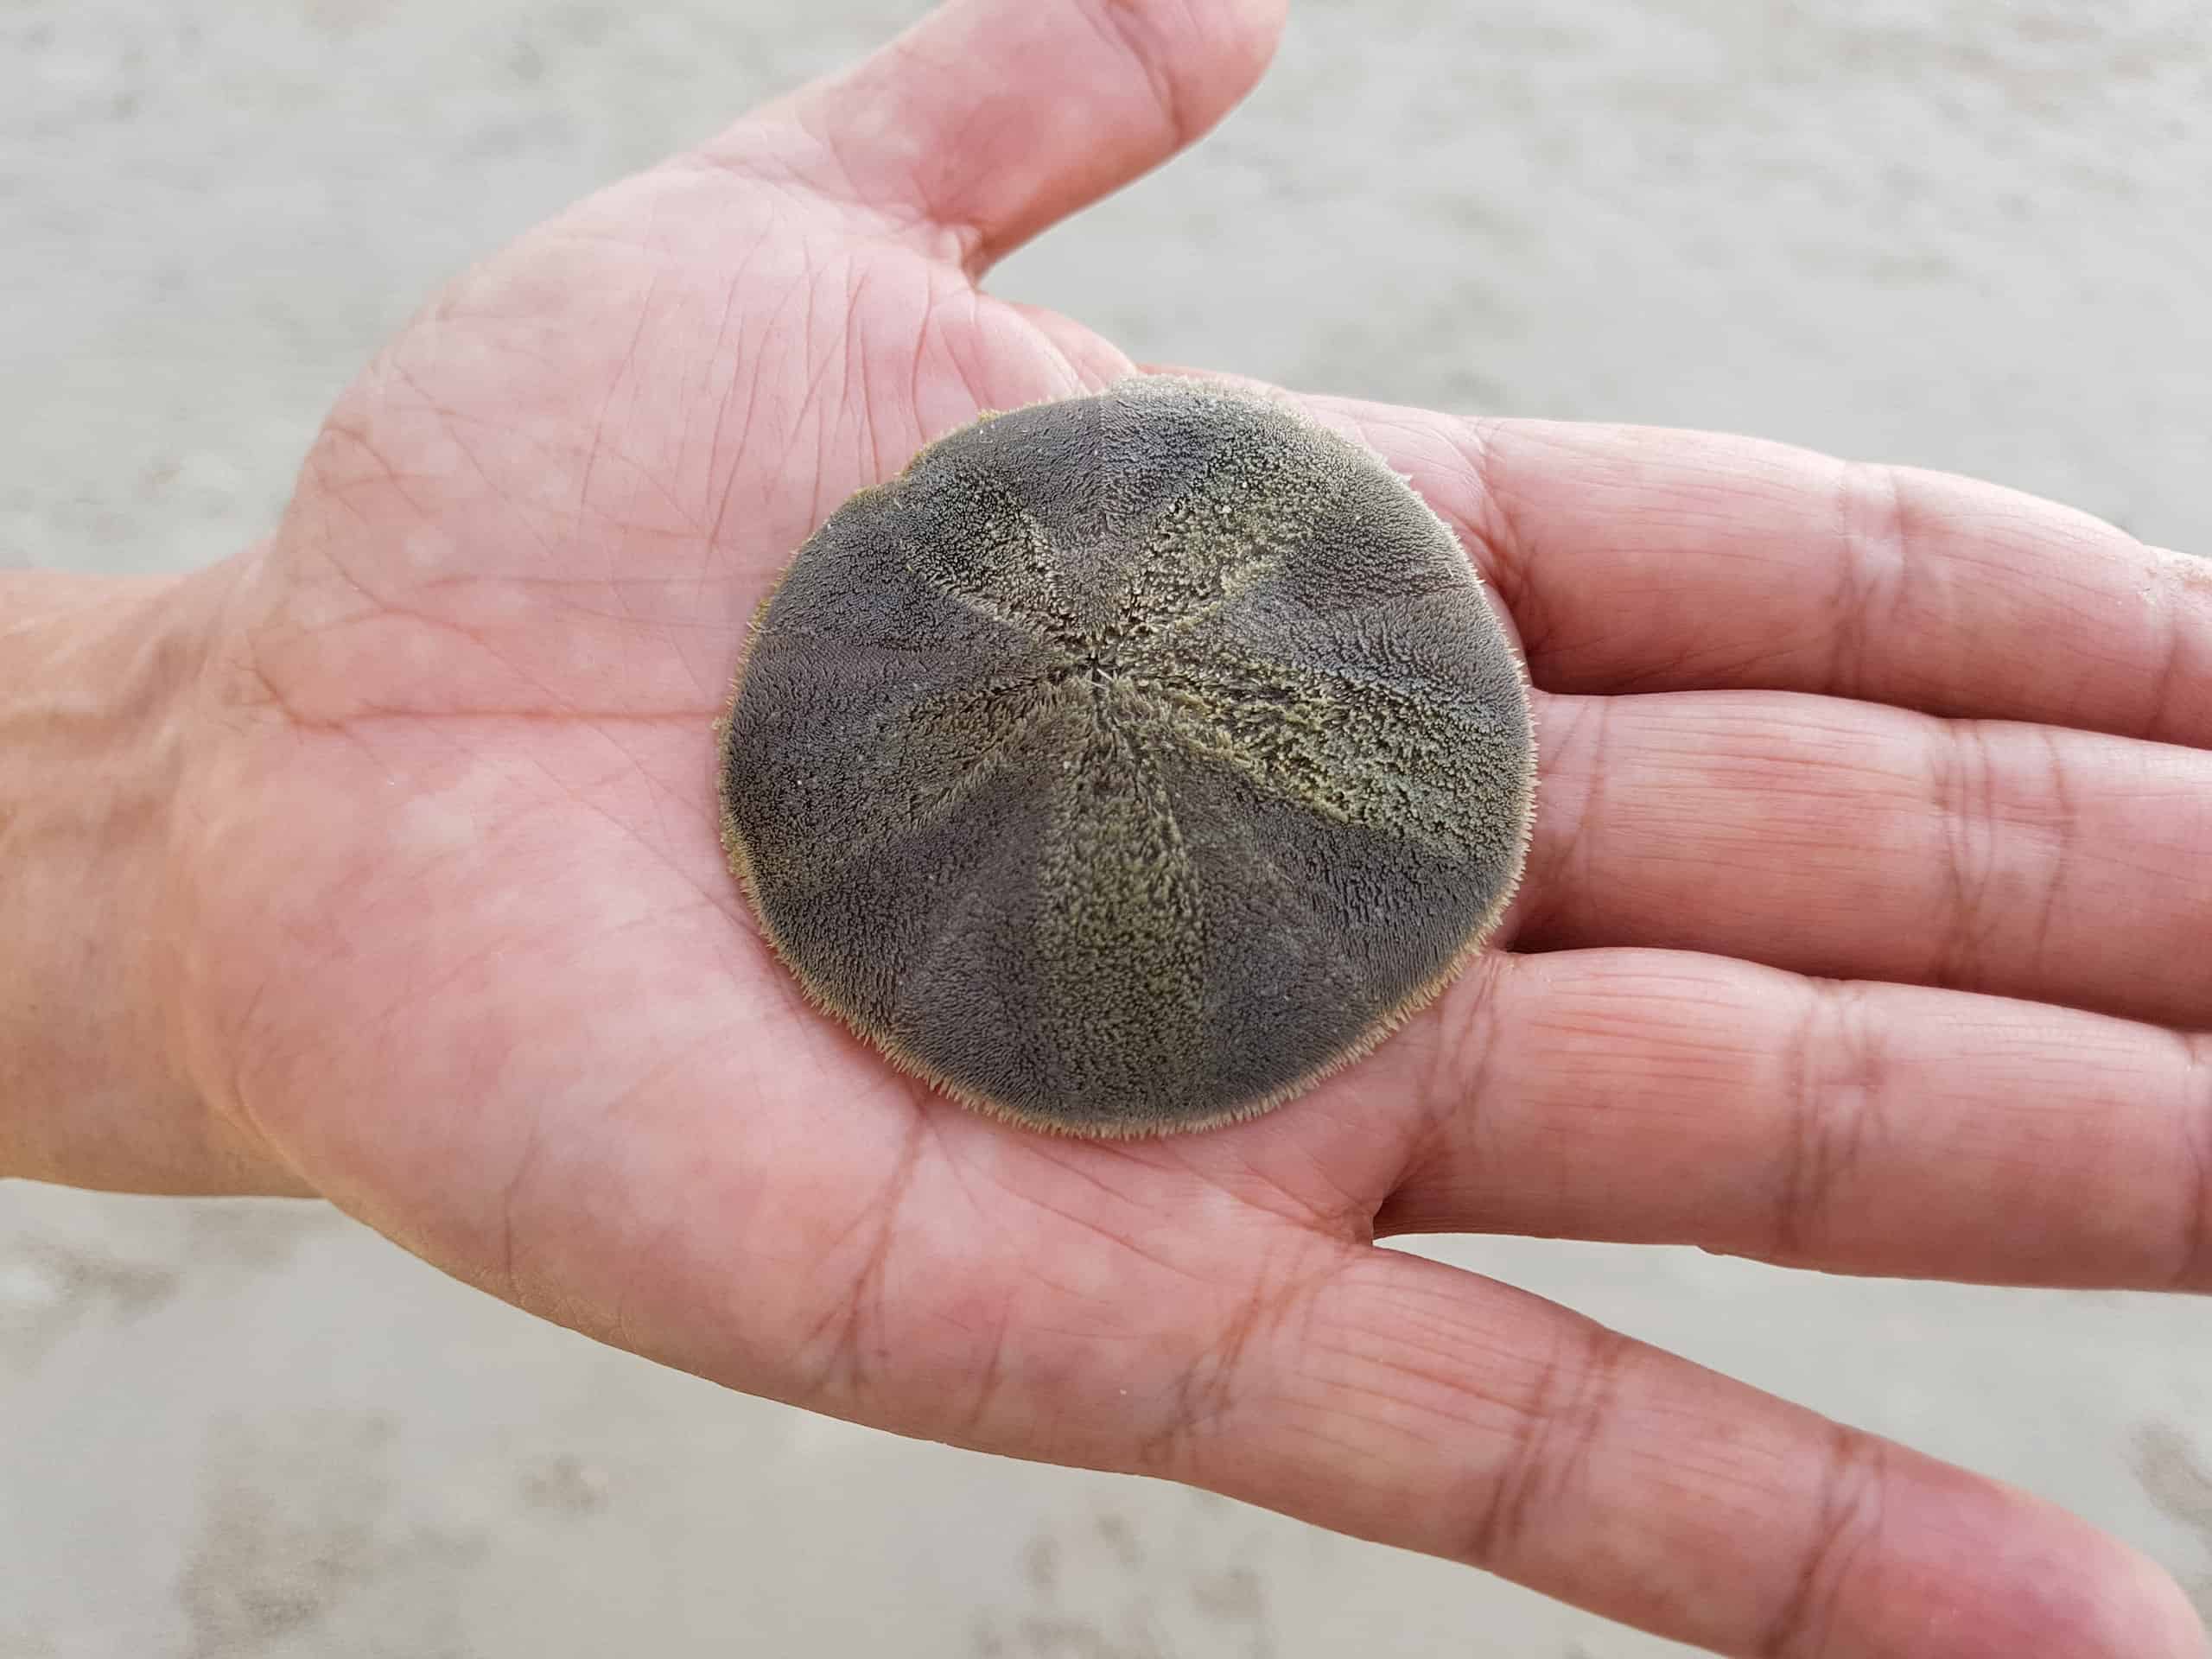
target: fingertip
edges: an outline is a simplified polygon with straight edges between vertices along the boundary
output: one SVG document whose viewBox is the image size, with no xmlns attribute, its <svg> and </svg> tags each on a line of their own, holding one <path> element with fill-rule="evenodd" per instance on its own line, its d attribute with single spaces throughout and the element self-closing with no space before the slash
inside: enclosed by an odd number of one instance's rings
<svg viewBox="0 0 2212 1659">
<path fill-rule="evenodd" d="M 2175 1579 L 2150 1559 L 2108 1537 L 2098 1536 L 2087 1559 L 2041 1567 L 2017 1580 L 2018 1600 L 2010 1631 L 2000 1630 L 1990 1642 L 1969 1649 L 1974 1658 L 2032 1653 L 2056 1659 L 2208 1659 L 2206 1629 Z"/>
<path fill-rule="evenodd" d="M 2151 1559 L 2125 1546 L 2119 1546 L 2120 1565 L 2115 1570 L 2112 1597 L 2120 1626 L 2110 1646 L 2101 1650 L 2116 1656 L 2139 1653 L 2161 1659 L 2212 1659 L 2212 1640 L 2196 1608 L 2173 1576 Z"/>
<path fill-rule="evenodd" d="M 1938 1465 L 1924 1465 L 1916 1517 L 1906 1518 L 1886 1559 L 1891 1569 L 1866 1586 L 1869 1632 L 1880 1631 L 1872 1648 L 1960 1659 L 2010 1659 L 2031 1653 L 2040 1659 L 2209 1659 L 2212 1649 L 2199 1616 L 2173 1577 L 2145 1554 L 2042 1498 Z M 1899 1618 L 1885 1630 L 1882 1609 Z"/>
</svg>

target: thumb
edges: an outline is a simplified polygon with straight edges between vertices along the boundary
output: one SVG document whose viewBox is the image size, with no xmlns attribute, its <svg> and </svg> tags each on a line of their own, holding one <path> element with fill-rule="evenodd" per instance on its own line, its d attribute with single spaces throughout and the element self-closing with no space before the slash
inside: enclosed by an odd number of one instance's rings
<svg viewBox="0 0 2212 1659">
<path fill-rule="evenodd" d="M 1171 157 L 1207 132 L 1260 78 L 1281 31 L 1285 0 L 952 0 L 851 69 L 806 86 L 727 130 L 706 149 L 715 162 L 797 181 L 901 234 L 950 253 L 976 276 L 1024 241 Z"/>
</svg>

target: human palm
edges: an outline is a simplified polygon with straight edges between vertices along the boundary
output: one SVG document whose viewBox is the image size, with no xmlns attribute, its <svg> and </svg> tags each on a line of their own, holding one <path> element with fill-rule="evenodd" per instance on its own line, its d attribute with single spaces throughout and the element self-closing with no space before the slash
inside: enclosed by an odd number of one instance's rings
<svg viewBox="0 0 2212 1659">
<path fill-rule="evenodd" d="M 1269 8 L 982 1 L 944 10 L 895 48 L 574 208 L 460 280 L 383 354 L 331 414 L 277 536 L 232 574 L 212 718 L 188 798 L 194 925 L 183 1010 L 196 1076 L 270 1156 L 262 1185 L 321 1192 L 457 1275 L 599 1337 L 747 1389 L 916 1435 L 1201 1484 L 1353 1532 L 1479 1563 L 1616 1616 L 1731 1653 L 2191 1653 L 2189 1614 L 2147 1566 L 2064 1515 L 1648 1350 L 1519 1293 L 1376 1244 L 1388 1232 L 1485 1230 L 1680 1243 L 1831 1269 L 2041 1282 L 2212 1287 L 2212 1066 L 2190 1031 L 2212 1024 L 2211 905 L 2185 868 L 2212 823 L 2212 590 L 2185 564 L 2061 511 L 1950 479 L 1853 469 L 1734 439 L 1471 421 L 1317 399 L 1314 410 L 1378 446 L 1459 531 L 1529 652 L 1544 770 L 1529 875 L 1494 951 L 1366 1062 L 1269 1117 L 1202 1135 L 1104 1145 L 1018 1132 L 933 1096 L 807 1005 L 753 928 L 718 846 L 712 734 L 755 609 L 789 556 L 840 500 L 977 412 L 1099 389 L 1133 365 L 1077 325 L 982 295 L 976 279 L 1004 250 L 1192 139 L 1255 77 L 1274 34 Z"/>
</svg>

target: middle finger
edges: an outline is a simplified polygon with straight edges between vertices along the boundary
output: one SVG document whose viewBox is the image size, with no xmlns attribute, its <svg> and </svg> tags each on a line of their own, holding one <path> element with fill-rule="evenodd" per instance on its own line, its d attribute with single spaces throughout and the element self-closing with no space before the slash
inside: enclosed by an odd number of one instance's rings
<svg viewBox="0 0 2212 1659">
<path fill-rule="evenodd" d="M 1639 944 L 1727 954 L 1812 975 L 1917 983 L 2018 996 L 2188 1027 L 2212 1022 L 2212 886 L 2195 875 L 2212 836 L 2212 752 L 2026 723 L 1945 720 L 1891 708 L 1795 693 L 1718 691 L 1599 697 L 1541 695 L 1535 700 L 1541 771 L 1527 884 L 1516 906 L 1512 944 L 1523 950 Z"/>
</svg>

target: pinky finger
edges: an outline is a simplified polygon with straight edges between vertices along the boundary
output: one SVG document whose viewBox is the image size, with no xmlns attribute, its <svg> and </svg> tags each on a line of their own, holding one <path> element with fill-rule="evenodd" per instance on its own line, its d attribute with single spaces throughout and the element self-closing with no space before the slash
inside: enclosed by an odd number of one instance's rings
<svg viewBox="0 0 2212 1659">
<path fill-rule="evenodd" d="M 1362 1249 L 1236 1352 L 1234 1370 L 1203 1393 L 1217 1408 L 1185 1423 L 1156 1471 L 1355 1535 L 1466 1562 L 1616 1619 L 1721 1654 L 1779 1659 L 2202 1659 L 2204 1632 L 2172 1580 L 2144 1557 L 2050 1504 L 1775 1399 L 1477 1275 L 1383 1249 Z"/>
</svg>

